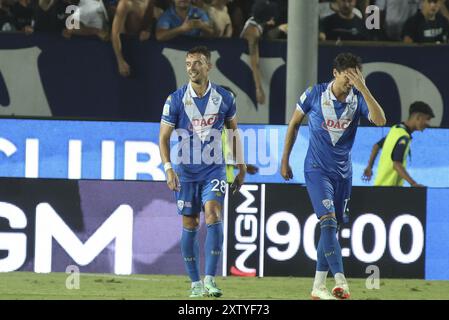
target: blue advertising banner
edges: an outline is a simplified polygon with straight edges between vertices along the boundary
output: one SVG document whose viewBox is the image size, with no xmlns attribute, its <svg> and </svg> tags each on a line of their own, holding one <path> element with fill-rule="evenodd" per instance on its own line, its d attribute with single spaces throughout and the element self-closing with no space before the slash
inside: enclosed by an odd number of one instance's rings
<svg viewBox="0 0 449 320">
<path fill-rule="evenodd" d="M 194 45 L 207 45 L 212 51 L 213 68 L 210 75 L 213 82 L 230 87 L 237 95 L 239 122 L 244 123 L 285 124 L 286 42 L 262 42 L 260 47 L 262 83 L 268 99 L 265 105 L 257 105 L 246 41 L 239 39 L 201 40 L 184 39 L 163 43 L 152 40 L 142 43 L 130 37 L 123 40 L 124 54 L 132 69 L 132 76 L 126 79 L 119 76 L 111 44 L 102 42 L 94 38 L 75 38 L 66 40 L 58 36 L 40 34 L 29 36 L 14 34 L 0 34 L 0 115 L 33 116 L 149 121 L 159 121 L 164 102 L 168 95 L 187 81 L 185 73 L 185 52 Z M 414 101 L 421 100 L 431 104 L 436 116 L 431 122 L 432 126 L 449 127 L 449 92 L 446 77 L 449 72 L 449 64 L 443 63 L 449 54 L 449 46 L 348 46 L 335 46 L 321 45 L 319 49 L 318 82 L 329 81 L 332 76 L 332 61 L 337 54 L 344 51 L 350 51 L 361 56 L 364 62 L 364 71 L 368 85 L 386 112 L 389 126 L 407 118 L 409 105 Z M 297 88 L 299 97 L 306 88 Z"/>
<path fill-rule="evenodd" d="M 89 179 L 118 180 L 166 180 L 159 152 L 159 123 L 44 120 L 0 119 L 0 177 L 7 177 Z M 449 187 L 449 129 L 428 129 L 423 132 L 414 132 L 411 147 L 411 156 L 408 160 L 408 171 L 415 180 L 429 187 Z M 283 125 L 241 125 L 245 154 L 245 162 L 259 166 L 259 172 L 254 175 L 247 175 L 246 181 L 250 183 L 284 183 L 280 173 L 280 165 L 287 126 Z M 352 153 L 354 186 L 368 186 L 373 184 L 364 182 L 361 178 L 369 158 L 372 146 L 388 133 L 388 128 L 362 127 L 358 129 Z M 308 146 L 309 132 L 307 126 L 302 126 L 290 158 L 294 177 L 289 183 L 304 183 L 303 163 Z"/>
</svg>

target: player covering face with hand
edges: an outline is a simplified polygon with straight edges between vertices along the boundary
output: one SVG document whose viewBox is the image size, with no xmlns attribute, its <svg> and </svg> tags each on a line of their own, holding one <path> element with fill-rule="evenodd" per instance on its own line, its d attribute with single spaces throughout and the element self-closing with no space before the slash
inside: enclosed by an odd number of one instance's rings
<svg viewBox="0 0 449 320">
<path fill-rule="evenodd" d="M 378 126 L 383 126 L 386 122 L 384 111 L 372 95 L 366 85 L 361 70 L 361 62 L 360 58 L 350 53 L 342 53 L 335 58 L 333 68 L 334 79 L 327 83 L 318 84 L 306 90 L 300 98 L 288 126 L 282 160 L 281 173 L 286 180 L 293 179 L 293 174 L 289 162 L 289 157 L 298 133 L 300 125 L 305 115 L 308 115 L 310 136 L 309 145 L 305 159 L 304 170 L 306 186 L 315 212 L 319 220 L 321 232 L 319 242 L 317 246 L 317 262 L 315 279 L 311 295 L 313 299 L 346 299 L 350 297 L 350 291 L 344 274 L 341 248 L 336 236 L 340 224 L 348 222 L 347 210 L 351 192 L 352 182 L 352 174 L 351 151 L 360 117 L 365 117 Z M 330 294 L 326 286 L 326 279 L 329 269 L 334 276 L 336 284 Z"/>
</svg>

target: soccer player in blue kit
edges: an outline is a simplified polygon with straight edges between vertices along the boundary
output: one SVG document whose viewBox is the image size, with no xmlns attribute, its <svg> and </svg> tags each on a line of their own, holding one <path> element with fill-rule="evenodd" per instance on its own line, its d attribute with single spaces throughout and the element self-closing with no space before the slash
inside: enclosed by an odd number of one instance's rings
<svg viewBox="0 0 449 320">
<path fill-rule="evenodd" d="M 330 82 L 318 84 L 306 90 L 300 98 L 288 126 L 282 160 L 281 173 L 285 180 L 291 180 L 293 176 L 289 161 L 290 154 L 296 139 L 299 127 L 305 115 L 308 115 L 310 138 L 304 165 L 305 183 L 315 212 L 319 220 L 321 232 L 317 250 L 317 261 L 315 277 L 311 294 L 312 299 L 347 299 L 351 296 L 348 285 L 344 275 L 341 248 L 336 235 L 340 224 L 348 222 L 347 207 L 350 196 L 352 184 L 352 174 L 351 151 L 361 115 L 377 126 L 383 126 L 386 122 L 384 111 L 366 86 L 361 70 L 361 59 L 350 53 L 341 53 L 334 59 L 333 70 L 334 79 Z M 334 276 L 336 282 L 331 295 L 326 286 L 326 279 L 329 268 Z"/>
<path fill-rule="evenodd" d="M 195 47 L 188 51 L 186 58 L 186 69 L 190 82 L 169 96 L 164 106 L 161 122 L 159 142 L 161 157 L 165 169 L 168 187 L 175 192 L 178 214 L 182 215 L 183 230 L 181 240 L 181 250 L 187 272 L 192 282 L 190 297 L 212 296 L 220 297 L 223 291 L 217 287 L 214 277 L 221 252 L 223 240 L 222 211 L 226 189 L 226 165 L 223 156 L 221 135 L 224 126 L 234 132 L 232 148 L 239 172 L 230 188 L 236 192 L 244 182 L 246 167 L 242 158 L 242 148 L 237 129 L 236 112 L 236 105 L 234 97 L 229 91 L 209 81 L 208 74 L 212 66 L 210 61 L 211 55 L 207 47 Z M 205 277 L 203 286 L 199 272 L 199 244 L 197 238 L 201 210 L 205 213 L 207 232 L 205 243 Z M 171 164 L 170 151 L 170 137 L 174 129 L 183 138 L 177 147 L 178 155 L 186 150 L 178 164 Z M 207 160 L 205 155 L 212 155 L 214 161 Z M 194 159 L 199 155 L 200 161 Z"/>
</svg>

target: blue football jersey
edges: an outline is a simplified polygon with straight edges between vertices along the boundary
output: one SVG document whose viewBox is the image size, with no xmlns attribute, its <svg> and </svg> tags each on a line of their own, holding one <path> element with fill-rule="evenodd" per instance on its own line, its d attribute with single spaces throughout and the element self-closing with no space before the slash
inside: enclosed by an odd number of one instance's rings
<svg viewBox="0 0 449 320">
<path fill-rule="evenodd" d="M 303 113 L 308 115 L 308 121 L 310 136 L 309 145 L 304 166 L 305 171 L 321 170 L 336 177 L 340 177 L 344 179 L 352 177 L 351 151 L 354 141 L 358 125 L 361 115 L 369 119 L 369 111 L 365 100 L 360 92 L 354 88 L 350 92 L 345 102 L 338 101 L 331 90 L 332 82 L 315 85 L 304 92 L 297 104 L 297 109 Z"/>
<path fill-rule="evenodd" d="M 171 94 L 165 102 L 161 122 L 176 128 L 181 140 L 174 147 L 178 154 L 178 160 L 174 162 L 173 153 L 171 160 L 174 164 L 174 168 L 182 182 L 195 182 L 208 180 L 214 178 L 225 179 L 225 162 L 223 158 L 221 134 L 224 127 L 225 121 L 231 121 L 236 115 L 236 104 L 234 96 L 227 90 L 215 84 L 209 83 L 206 93 L 203 97 L 198 97 L 189 83 Z"/>
</svg>

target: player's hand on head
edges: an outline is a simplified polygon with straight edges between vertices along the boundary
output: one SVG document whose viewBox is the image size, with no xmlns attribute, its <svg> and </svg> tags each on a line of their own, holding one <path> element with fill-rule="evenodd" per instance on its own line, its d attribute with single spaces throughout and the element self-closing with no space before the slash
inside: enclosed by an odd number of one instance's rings
<svg viewBox="0 0 449 320">
<path fill-rule="evenodd" d="M 344 72 L 356 89 L 360 91 L 366 86 L 365 84 L 365 80 L 361 72 L 358 68 L 354 69 L 349 69 L 345 71 Z"/>
<path fill-rule="evenodd" d="M 362 178 L 363 181 L 368 182 L 371 180 L 373 172 L 372 174 L 372 168 L 368 167 L 366 167 L 363 173 Z"/>
<path fill-rule="evenodd" d="M 290 163 L 287 163 L 283 162 L 281 166 L 281 174 L 283 178 L 287 181 L 288 181 L 293 178 L 293 175 L 292 170 L 289 164 Z"/>
<path fill-rule="evenodd" d="M 179 179 L 177 175 L 173 169 L 169 169 L 168 171 L 167 169 L 167 184 L 170 190 L 175 191 L 180 191 L 180 184 Z"/>
</svg>

